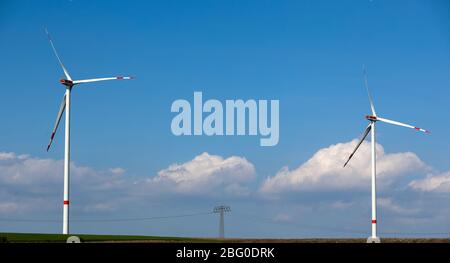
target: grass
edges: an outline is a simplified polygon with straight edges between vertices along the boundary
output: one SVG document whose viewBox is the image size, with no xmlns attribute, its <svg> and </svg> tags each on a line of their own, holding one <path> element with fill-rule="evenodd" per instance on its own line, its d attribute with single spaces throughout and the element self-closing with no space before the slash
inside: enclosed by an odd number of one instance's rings
<svg viewBox="0 0 450 263">
<path fill-rule="evenodd" d="M 78 236 L 83 242 L 130 242 L 134 241 L 136 242 L 141 241 L 152 242 L 150 241 L 161 242 L 211 242 L 207 239 L 195 238 L 173 237 L 145 236 L 112 235 L 103 235 L 73 234 L 69 235 L 55 234 L 22 233 L 21 233 L 0 233 L 0 242 L 21 243 L 65 243 L 68 237 L 74 235 Z"/>
<path fill-rule="evenodd" d="M 131 242 L 136 243 L 159 242 L 177 243 L 180 242 L 198 242 L 215 243 L 219 242 L 240 243 L 365 243 L 365 239 L 351 238 L 328 238 L 306 239 L 228 239 L 206 238 L 176 237 L 146 236 L 112 235 L 98 235 L 76 234 L 67 235 L 57 234 L 20 233 L 0 233 L 0 243 L 4 242 L 17 243 L 65 243 L 69 236 L 75 235 L 81 238 L 82 242 Z M 382 239 L 382 243 L 450 243 L 450 238 L 386 238 Z"/>
</svg>

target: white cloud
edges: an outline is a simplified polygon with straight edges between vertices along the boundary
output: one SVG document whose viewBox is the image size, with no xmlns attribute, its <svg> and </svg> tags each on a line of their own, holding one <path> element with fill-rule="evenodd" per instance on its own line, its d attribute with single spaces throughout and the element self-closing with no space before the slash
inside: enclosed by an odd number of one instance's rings
<svg viewBox="0 0 450 263">
<path fill-rule="evenodd" d="M 19 208 L 17 204 L 13 202 L 3 202 L 1 203 L 0 204 L 0 215 L 4 214 L 8 214 L 16 212 Z"/>
<path fill-rule="evenodd" d="M 349 208 L 353 206 L 354 204 L 354 202 L 347 202 L 340 200 L 333 202 L 330 205 L 331 208 L 340 210 L 344 210 Z"/>
<path fill-rule="evenodd" d="M 450 193 L 450 171 L 439 174 L 435 175 L 433 175 L 429 174 L 426 178 L 412 181 L 409 185 L 412 189 L 425 192 L 449 193 Z"/>
<path fill-rule="evenodd" d="M 47 188 L 58 184 L 62 184 L 63 176 L 63 160 L 45 159 L 32 157 L 28 155 L 18 155 L 14 153 L 6 153 L 0 152 L 0 185 L 14 187 L 25 187 L 32 186 L 36 189 L 43 187 Z M 121 168 L 116 168 L 105 171 L 98 171 L 92 168 L 84 166 L 80 166 L 72 162 L 71 165 L 71 182 L 78 183 L 87 187 L 92 187 L 96 189 L 103 189 L 111 187 L 120 180 L 120 175 L 126 171 Z"/>
<path fill-rule="evenodd" d="M 396 203 L 390 198 L 378 198 L 377 201 L 378 205 L 383 209 L 384 209 L 388 210 L 397 214 L 404 215 L 409 215 L 414 214 L 419 212 L 419 209 L 415 208 L 407 208 L 400 205 Z"/>
<path fill-rule="evenodd" d="M 11 152 L 0 152 L 0 160 L 9 160 L 15 158 L 15 153 Z"/>
<path fill-rule="evenodd" d="M 193 159 L 187 162 L 180 164 L 172 164 L 167 168 L 159 171 L 157 176 L 146 180 L 147 187 L 158 187 L 170 192 L 185 194 L 211 194 L 219 191 L 234 195 L 247 195 L 249 191 L 245 184 L 254 178 L 255 173 L 255 169 L 252 163 L 248 162 L 245 158 L 234 156 L 225 159 L 221 156 L 213 155 L 204 152 Z"/>
<path fill-rule="evenodd" d="M 36 186 L 36 189 L 45 185 L 50 185 L 58 182 L 58 171 L 62 171 L 62 162 L 49 159 L 44 159 L 32 158 L 26 155 L 18 155 L 14 153 L 8 153 L 0 152 L 0 184 L 3 186 L 7 186 L 16 188 L 25 187 L 31 185 Z"/>
<path fill-rule="evenodd" d="M 273 219 L 274 223 L 275 222 L 283 223 L 290 222 L 292 221 L 292 217 L 290 215 L 283 213 L 279 213 L 281 214 L 277 214 Z"/>
<path fill-rule="evenodd" d="M 125 173 L 126 171 L 126 170 L 120 167 L 115 167 L 117 168 L 113 168 L 109 169 L 110 172 L 114 174 L 120 175 Z"/>
<path fill-rule="evenodd" d="M 365 188 L 370 184 L 370 171 L 371 164 L 370 143 L 365 141 L 361 145 L 358 151 L 347 166 L 343 169 L 343 165 L 357 143 L 356 139 L 349 142 L 336 144 L 319 150 L 307 161 L 294 170 L 290 170 L 286 167 L 283 168 L 274 176 L 267 178 L 260 189 L 263 194 L 275 194 L 288 191 L 304 191 L 343 190 Z M 377 160 L 377 175 L 381 184 L 390 184 L 397 178 L 409 172 L 419 171 L 423 171 L 427 169 L 426 165 L 412 152 L 407 152 L 387 154 L 381 144 L 376 144 Z"/>
<path fill-rule="evenodd" d="M 134 178 L 124 176 L 126 170 L 119 167 L 103 170 L 96 169 L 71 163 L 71 200 L 74 205 L 86 213 L 118 210 L 130 203 L 139 202 L 143 205 L 153 195 L 169 194 L 174 197 L 187 194 L 227 194 L 233 196 L 247 196 L 250 191 L 247 187 L 247 183 L 254 178 L 255 172 L 254 166 L 244 158 L 233 156 L 226 158 L 220 156 L 204 153 L 183 164 L 172 164 L 167 168 L 160 171 L 155 176 Z M 60 209 L 62 201 L 63 175 L 63 161 L 43 158 L 39 158 L 8 152 L 0 152 L 0 214 L 17 213 L 23 213 L 46 210 L 46 211 Z"/>
<path fill-rule="evenodd" d="M 6 213 L 6 211 L 23 213 L 23 212 L 48 210 L 60 208 L 62 201 L 63 175 L 63 161 L 50 159 L 32 157 L 28 155 L 20 155 L 10 152 L 0 152 L 0 199 L 3 201 L 0 204 L 0 213 Z M 97 200 L 106 199 L 111 195 L 107 194 L 124 187 L 125 182 L 120 175 L 124 170 L 113 169 L 104 171 L 100 171 L 89 167 L 81 166 L 71 162 L 71 193 L 77 192 L 82 194 L 74 198 L 81 206 L 85 205 L 86 200 Z M 104 195 L 96 194 L 101 191 Z"/>
<path fill-rule="evenodd" d="M 118 208 L 117 203 L 118 202 L 105 202 L 103 203 L 96 203 L 88 204 L 83 207 L 83 210 L 86 212 L 102 212 L 106 211 L 107 212 L 116 210 Z"/>
</svg>

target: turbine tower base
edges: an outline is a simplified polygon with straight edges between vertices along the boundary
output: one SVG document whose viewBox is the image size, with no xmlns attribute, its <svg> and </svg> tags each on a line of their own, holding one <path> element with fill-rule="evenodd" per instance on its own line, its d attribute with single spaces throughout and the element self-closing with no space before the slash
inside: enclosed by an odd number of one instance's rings
<svg viewBox="0 0 450 263">
<path fill-rule="evenodd" d="M 375 236 L 376 237 L 372 236 L 367 239 L 367 243 L 381 243 L 381 242 L 380 238 Z"/>
</svg>

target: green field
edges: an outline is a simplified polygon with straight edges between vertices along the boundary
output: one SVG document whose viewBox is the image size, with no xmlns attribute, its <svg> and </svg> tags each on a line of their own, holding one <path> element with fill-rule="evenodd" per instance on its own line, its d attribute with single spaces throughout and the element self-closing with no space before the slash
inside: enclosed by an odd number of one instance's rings
<svg viewBox="0 0 450 263">
<path fill-rule="evenodd" d="M 309 239 L 237 239 L 233 238 L 229 239 L 205 238 L 175 237 L 145 236 L 113 235 L 104 235 L 72 234 L 81 238 L 82 242 L 113 242 L 138 243 L 161 242 L 177 243 L 178 242 L 191 242 L 195 243 L 200 242 L 218 242 L 241 243 L 365 243 L 366 239 L 354 238 L 331 238 Z M 19 233 L 0 233 L 0 243 L 65 243 L 69 235 L 55 234 L 20 233 Z M 450 238 L 386 238 L 381 240 L 384 243 L 450 243 Z"/>
<path fill-rule="evenodd" d="M 101 235 L 79 234 L 72 234 L 77 236 L 84 242 L 140 242 L 138 241 L 145 242 L 211 242 L 214 240 L 212 239 L 190 238 L 176 237 L 141 236 L 113 235 Z M 51 234 L 23 233 L 0 233 L 0 242 L 21 243 L 35 242 L 42 243 L 57 243 L 66 242 L 67 238 L 73 235 Z"/>
</svg>

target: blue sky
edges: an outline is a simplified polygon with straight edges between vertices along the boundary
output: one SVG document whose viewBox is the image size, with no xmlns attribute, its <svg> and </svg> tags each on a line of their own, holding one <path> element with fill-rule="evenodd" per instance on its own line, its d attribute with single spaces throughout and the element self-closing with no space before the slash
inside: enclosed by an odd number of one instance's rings
<svg viewBox="0 0 450 263">
<path fill-rule="evenodd" d="M 319 151 L 339 143 L 349 143 L 361 134 L 366 124 L 364 117 L 370 110 L 362 79 L 362 64 L 367 64 L 370 84 L 379 115 L 423 127 L 433 132 L 428 136 L 402 128 L 379 125 L 377 136 L 386 153 L 413 154 L 421 160 L 411 159 L 411 169 L 403 168 L 402 175 L 380 190 L 386 209 L 379 208 L 384 220 L 380 229 L 409 233 L 448 231 L 450 225 L 443 225 L 450 214 L 450 207 L 443 200 L 450 195 L 447 174 L 450 169 L 450 134 L 448 102 L 450 95 L 450 5 L 444 1 L 170 1 L 3 1 L 0 5 L 1 61 L 2 77 L 0 81 L 0 152 L 16 154 L 4 158 L 0 191 L 3 203 L 2 218 L 61 218 L 62 183 L 63 129 L 59 130 L 53 148 L 48 154 L 45 150 L 64 89 L 58 82 L 62 74 L 42 28 L 47 27 L 66 66 L 74 79 L 120 75 L 136 76 L 134 81 L 110 82 L 76 87 L 72 97 L 72 161 L 99 178 L 114 173 L 109 169 L 120 167 L 119 190 L 99 190 L 94 197 L 75 178 L 72 187 L 72 218 L 116 218 L 161 216 L 210 211 L 215 204 L 226 203 L 232 206 L 228 231 L 231 236 L 299 237 L 304 236 L 365 236 L 369 231 L 369 180 L 354 188 L 312 188 L 277 189 L 277 198 L 270 198 L 262 189 L 267 177 L 275 177 L 285 165 L 293 172 Z M 275 147 L 260 147 L 258 137 L 174 137 L 169 128 L 174 114 L 170 112 L 171 103 L 177 99 L 193 100 L 193 91 L 202 91 L 205 99 L 278 99 L 280 103 L 280 143 Z M 173 164 L 189 164 L 204 152 L 225 159 L 233 156 L 239 158 L 229 172 L 243 177 L 228 179 L 211 188 L 213 193 L 188 193 L 170 188 L 154 196 L 135 197 L 128 203 L 119 198 L 137 190 L 130 186 L 156 177 Z M 73 230 L 81 232 L 212 236 L 216 234 L 217 219 L 210 215 L 195 217 L 128 223 L 73 223 Z M 42 182 L 53 182 L 36 190 L 40 182 L 25 184 L 14 182 L 12 173 L 33 176 L 33 171 L 23 171 L 28 159 L 54 161 L 49 171 L 57 177 L 49 180 L 41 170 Z M 60 222 L 6 222 L 0 222 L 0 231 L 60 232 Z M 412 180 L 425 180 L 429 175 L 443 179 L 443 185 L 432 189 L 410 186 Z M 18 203 L 23 199 L 33 202 L 42 197 L 55 203 L 40 211 Z M 225 187 L 240 179 L 240 186 L 246 189 L 246 195 L 227 194 Z M 105 210 L 86 207 L 95 202 L 102 204 L 110 200 L 115 206 Z M 335 227 L 339 221 L 343 228 L 357 231 L 326 231 L 327 227 Z M 21 164 L 14 170 L 8 169 L 9 162 Z M 253 166 L 255 171 L 239 168 Z M 204 176 L 223 177 L 221 173 Z M 303 176 L 303 170 L 291 176 Z M 35 197 L 36 191 L 45 196 Z"/>
</svg>

